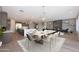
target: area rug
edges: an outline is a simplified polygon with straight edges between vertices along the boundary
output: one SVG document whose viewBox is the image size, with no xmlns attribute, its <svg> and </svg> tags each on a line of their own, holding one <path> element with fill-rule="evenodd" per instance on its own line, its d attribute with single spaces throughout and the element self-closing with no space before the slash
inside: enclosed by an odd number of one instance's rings
<svg viewBox="0 0 79 59">
<path fill-rule="evenodd" d="M 60 51 L 60 50 L 63 45 L 65 41 L 65 38 L 62 38 L 58 37 L 58 39 L 54 40 L 53 39 L 49 42 L 44 42 L 44 44 L 39 44 L 33 41 L 31 41 L 26 38 L 25 38 L 21 40 L 17 41 L 20 46 L 23 50 L 25 52 L 56 52 Z"/>
</svg>

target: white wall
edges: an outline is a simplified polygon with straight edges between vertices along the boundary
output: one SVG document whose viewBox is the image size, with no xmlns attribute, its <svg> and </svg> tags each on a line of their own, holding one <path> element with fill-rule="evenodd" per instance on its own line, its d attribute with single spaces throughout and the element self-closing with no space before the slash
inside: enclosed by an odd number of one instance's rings
<svg viewBox="0 0 79 59">
<path fill-rule="evenodd" d="M 13 19 L 11 19 L 10 26 L 10 30 L 14 32 L 15 32 L 16 27 L 15 20 Z"/>
<path fill-rule="evenodd" d="M 79 32 L 79 15 L 78 18 L 76 20 L 76 31 Z"/>
</svg>

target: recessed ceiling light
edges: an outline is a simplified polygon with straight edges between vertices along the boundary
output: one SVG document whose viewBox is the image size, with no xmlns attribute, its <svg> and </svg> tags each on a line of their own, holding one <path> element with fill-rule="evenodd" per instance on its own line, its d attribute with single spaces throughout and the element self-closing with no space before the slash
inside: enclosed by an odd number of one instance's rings
<svg viewBox="0 0 79 59">
<path fill-rule="evenodd" d="M 25 12 L 23 10 L 19 10 L 21 12 Z"/>
</svg>

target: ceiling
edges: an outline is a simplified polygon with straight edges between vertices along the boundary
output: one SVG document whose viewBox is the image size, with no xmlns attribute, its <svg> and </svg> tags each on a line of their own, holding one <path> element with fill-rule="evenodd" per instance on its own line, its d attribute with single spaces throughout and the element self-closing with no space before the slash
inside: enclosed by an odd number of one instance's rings
<svg viewBox="0 0 79 59">
<path fill-rule="evenodd" d="M 24 21 L 29 20 L 36 20 L 34 21 L 39 20 L 41 20 L 44 14 L 42 13 L 45 12 L 45 17 L 47 20 L 51 20 L 64 19 L 72 18 L 77 17 L 77 16 L 79 12 L 79 6 L 45 6 L 44 8 L 41 6 L 2 6 L 4 12 L 5 10 L 7 12 L 9 17 L 19 21 L 23 20 L 21 21 L 26 20 Z"/>
</svg>

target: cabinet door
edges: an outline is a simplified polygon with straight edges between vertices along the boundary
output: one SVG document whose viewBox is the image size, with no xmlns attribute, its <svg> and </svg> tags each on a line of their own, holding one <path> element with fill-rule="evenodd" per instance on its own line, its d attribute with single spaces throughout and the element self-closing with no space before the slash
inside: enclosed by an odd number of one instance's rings
<svg viewBox="0 0 79 59">
<path fill-rule="evenodd" d="M 7 17 L 8 17 L 6 12 L 0 12 L 0 24 L 6 27 L 7 23 Z"/>
</svg>

